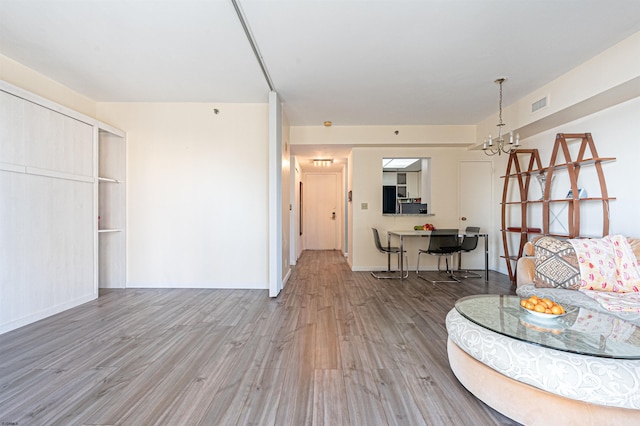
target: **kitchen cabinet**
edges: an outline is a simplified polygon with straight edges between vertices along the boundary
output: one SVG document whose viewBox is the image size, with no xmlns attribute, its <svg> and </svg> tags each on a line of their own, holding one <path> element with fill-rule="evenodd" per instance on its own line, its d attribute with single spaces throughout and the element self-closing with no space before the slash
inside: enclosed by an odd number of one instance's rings
<svg viewBox="0 0 640 426">
<path fill-rule="evenodd" d="M 406 178 L 407 186 L 407 197 L 412 198 L 420 198 L 421 196 L 420 187 L 419 172 L 407 172 L 407 180 Z"/>
</svg>

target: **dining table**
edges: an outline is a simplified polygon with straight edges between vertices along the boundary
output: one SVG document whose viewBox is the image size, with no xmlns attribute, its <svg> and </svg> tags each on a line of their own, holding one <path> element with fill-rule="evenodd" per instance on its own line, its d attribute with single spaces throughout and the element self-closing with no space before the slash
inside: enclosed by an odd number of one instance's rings
<svg viewBox="0 0 640 426">
<path fill-rule="evenodd" d="M 410 230 L 393 230 L 387 231 L 387 242 L 390 247 L 391 241 L 391 236 L 399 237 L 399 246 L 402 254 L 404 251 L 404 237 L 428 237 L 431 235 L 431 231 L 427 230 L 418 230 L 412 229 Z M 488 234 L 480 232 L 481 233 L 461 233 L 457 235 L 462 239 L 465 235 L 470 236 L 477 236 L 484 239 L 484 280 L 487 285 L 488 283 L 488 259 L 489 255 Z M 404 256 L 400 255 L 400 274 L 401 280 L 404 280 Z"/>
</svg>

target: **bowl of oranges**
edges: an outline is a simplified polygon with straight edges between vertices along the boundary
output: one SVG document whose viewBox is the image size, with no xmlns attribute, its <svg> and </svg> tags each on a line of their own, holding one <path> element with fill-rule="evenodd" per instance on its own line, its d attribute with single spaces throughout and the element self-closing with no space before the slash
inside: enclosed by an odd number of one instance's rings
<svg viewBox="0 0 640 426">
<path fill-rule="evenodd" d="M 551 319 L 560 317 L 567 314 L 564 307 L 547 298 L 541 298 L 534 295 L 526 299 L 521 299 L 520 306 L 529 314 L 541 319 Z"/>
</svg>

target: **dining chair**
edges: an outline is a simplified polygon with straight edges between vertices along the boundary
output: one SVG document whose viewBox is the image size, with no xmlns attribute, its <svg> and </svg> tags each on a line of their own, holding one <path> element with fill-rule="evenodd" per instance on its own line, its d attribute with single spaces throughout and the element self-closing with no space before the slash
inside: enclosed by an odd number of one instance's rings
<svg viewBox="0 0 640 426">
<path fill-rule="evenodd" d="M 427 249 L 418 249 L 417 267 L 416 272 L 418 277 L 433 283 L 444 282 L 461 282 L 453 274 L 449 267 L 449 259 L 451 259 L 451 266 L 453 269 L 453 256 L 460 251 L 460 243 L 458 233 L 458 229 L 437 229 L 432 231 L 429 237 L 429 244 Z M 427 254 L 438 257 L 438 272 L 446 272 L 449 279 L 437 279 L 433 280 L 421 275 L 419 267 L 421 254 Z M 445 260 L 445 271 L 441 270 L 440 264 L 443 257 Z"/>
<path fill-rule="evenodd" d="M 406 274 L 403 276 L 398 273 L 400 271 L 392 271 L 390 265 L 390 258 L 391 254 L 398 254 L 398 269 L 400 269 L 401 256 L 402 256 L 407 252 L 402 250 L 398 247 L 392 247 L 388 245 L 386 247 L 382 245 L 380 239 L 378 230 L 375 228 L 371 228 L 373 233 L 374 243 L 377 249 L 382 253 L 386 254 L 387 256 L 388 267 L 387 271 L 383 271 L 377 272 L 371 271 L 372 276 L 378 279 L 389 279 L 408 278 L 408 268 L 405 268 Z"/>
<path fill-rule="evenodd" d="M 460 245 L 460 249 L 458 255 L 458 270 L 454 271 L 454 275 L 458 278 L 482 278 L 482 275 L 467 269 L 463 270 L 461 267 L 461 261 L 462 253 L 468 253 L 476 249 L 478 244 L 479 237 L 480 227 L 472 227 L 470 226 L 465 228 L 465 234 Z"/>
</svg>

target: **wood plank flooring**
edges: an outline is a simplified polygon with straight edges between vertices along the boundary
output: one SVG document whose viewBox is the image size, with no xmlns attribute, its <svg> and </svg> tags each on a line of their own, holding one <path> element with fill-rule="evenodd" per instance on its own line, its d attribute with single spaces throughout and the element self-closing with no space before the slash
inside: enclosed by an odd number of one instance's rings
<svg viewBox="0 0 640 426">
<path fill-rule="evenodd" d="M 280 297 L 270 300 L 267 290 L 137 289 L 103 291 L 97 300 L 0 336 L 0 424 L 35 425 L 488 425 L 513 425 L 518 424 L 487 407 L 460 385 L 449 368 L 447 358 L 445 316 L 459 297 L 483 293 L 514 294 L 506 276 L 491 272 L 487 289 L 481 279 L 469 279 L 459 284 L 446 283 L 432 284 L 412 275 L 406 280 L 376 280 L 367 272 L 350 272 L 344 258 L 337 251 L 306 251 L 301 257 Z"/>
</svg>

